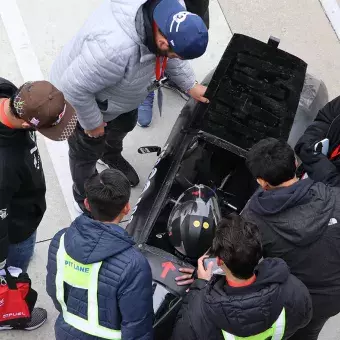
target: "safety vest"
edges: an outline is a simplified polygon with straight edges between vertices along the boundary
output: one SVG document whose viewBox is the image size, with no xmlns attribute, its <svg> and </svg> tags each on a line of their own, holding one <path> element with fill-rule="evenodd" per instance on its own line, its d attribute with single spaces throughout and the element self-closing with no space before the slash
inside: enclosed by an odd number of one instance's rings
<svg viewBox="0 0 340 340">
<path fill-rule="evenodd" d="M 281 313 L 276 321 L 272 326 L 271 328 L 259 334 L 247 337 L 238 337 L 231 334 L 225 331 L 222 331 L 225 340 L 276 340 L 280 340 L 282 339 L 284 335 L 286 319 L 285 316 L 285 310 L 284 307 Z"/>
<path fill-rule="evenodd" d="M 57 263 L 56 286 L 57 299 L 61 306 L 63 314 L 63 318 L 65 322 L 80 331 L 96 337 L 113 340 L 121 340 L 121 331 L 104 327 L 99 324 L 98 297 L 98 277 L 102 262 L 91 264 L 83 264 L 76 261 L 69 256 L 65 251 L 64 238 L 63 234 L 60 239 L 60 245 L 57 254 Z M 88 291 L 88 300 L 87 319 L 84 319 L 76 315 L 71 313 L 67 310 L 67 306 L 64 299 L 64 282 L 75 288 L 80 288 Z"/>
</svg>

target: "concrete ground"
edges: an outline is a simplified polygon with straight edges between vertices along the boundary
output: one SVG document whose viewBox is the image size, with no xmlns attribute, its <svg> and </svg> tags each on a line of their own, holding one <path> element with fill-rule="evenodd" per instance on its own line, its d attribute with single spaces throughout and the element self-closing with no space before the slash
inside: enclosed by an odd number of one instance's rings
<svg viewBox="0 0 340 340">
<path fill-rule="evenodd" d="M 309 71 L 324 80 L 328 88 L 330 97 L 336 96 L 340 87 L 340 44 L 318 0 L 285 0 L 281 1 L 253 0 L 211 0 L 211 24 L 209 48 L 205 56 L 193 62 L 198 81 L 202 79 L 209 71 L 216 66 L 233 32 L 244 33 L 266 41 L 271 34 L 282 39 L 280 47 L 304 59 L 309 65 Z M 1 52 L 0 75 L 19 85 L 25 80 L 48 78 L 48 72 L 53 61 L 63 45 L 74 35 L 86 18 L 101 0 L 62 0 L 56 1 L 32 0 L 0 0 L 0 40 Z M 1 340 L 16 339 L 25 336 L 26 340 L 54 339 L 53 325 L 57 314 L 49 298 L 45 292 L 45 270 L 49 241 L 58 230 L 68 226 L 76 214 L 72 205 L 71 181 L 68 167 L 67 148 L 66 143 L 47 142 L 42 136 L 39 140 L 39 145 L 47 181 L 47 212 L 39 228 L 36 251 L 29 269 L 34 288 L 39 292 L 38 305 L 47 309 L 49 313 L 48 322 L 39 330 L 29 333 L 13 331 L 1 333 Z M 160 119 L 156 104 L 153 123 L 149 129 L 136 128 L 125 140 L 124 156 L 135 166 L 141 178 L 141 184 L 133 190 L 132 204 L 135 202 L 155 161 L 155 155 L 138 155 L 137 148 L 142 145 L 163 145 L 181 108 L 185 103 L 183 99 L 171 91 L 166 91 L 164 102 L 163 115 Z M 335 317 L 326 325 L 320 339 L 325 340 L 339 339 L 340 334 L 339 317 Z"/>
</svg>

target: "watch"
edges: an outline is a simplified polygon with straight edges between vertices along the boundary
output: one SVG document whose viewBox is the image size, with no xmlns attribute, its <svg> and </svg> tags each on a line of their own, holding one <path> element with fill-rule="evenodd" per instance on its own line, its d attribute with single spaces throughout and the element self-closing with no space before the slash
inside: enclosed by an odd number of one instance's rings
<svg viewBox="0 0 340 340">
<path fill-rule="evenodd" d="M 194 84 L 190 89 L 186 91 L 186 93 L 190 93 L 188 92 L 195 87 L 198 83 L 198 82 L 199 81 L 195 80 Z"/>
</svg>

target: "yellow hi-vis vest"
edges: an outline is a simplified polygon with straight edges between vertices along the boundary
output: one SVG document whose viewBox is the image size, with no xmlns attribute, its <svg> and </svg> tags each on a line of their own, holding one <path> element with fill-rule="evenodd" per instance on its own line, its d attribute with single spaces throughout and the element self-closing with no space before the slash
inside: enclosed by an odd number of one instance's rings
<svg viewBox="0 0 340 340">
<path fill-rule="evenodd" d="M 121 331 L 111 329 L 104 327 L 99 324 L 98 299 L 98 277 L 102 262 L 91 264 L 83 264 L 78 262 L 73 259 L 66 253 L 64 243 L 64 235 L 62 235 L 60 239 L 60 243 L 57 255 L 57 264 L 56 287 L 57 299 L 61 306 L 64 321 L 68 324 L 80 331 L 96 337 L 113 340 L 121 340 Z M 84 319 L 72 313 L 68 312 L 64 297 L 64 282 L 73 287 L 80 288 L 88 291 L 88 306 L 87 319 Z"/>
<path fill-rule="evenodd" d="M 284 335 L 286 319 L 285 316 L 285 310 L 284 307 L 281 313 L 275 323 L 273 324 L 271 328 L 259 334 L 247 337 L 238 337 L 224 331 L 222 331 L 225 340 L 280 340 L 282 339 Z"/>
</svg>

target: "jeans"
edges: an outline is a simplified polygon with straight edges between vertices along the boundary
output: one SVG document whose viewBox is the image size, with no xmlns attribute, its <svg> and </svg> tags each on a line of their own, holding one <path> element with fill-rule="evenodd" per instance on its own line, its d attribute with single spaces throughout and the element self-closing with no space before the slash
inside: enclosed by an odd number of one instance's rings
<svg viewBox="0 0 340 340">
<path fill-rule="evenodd" d="M 21 268 L 24 273 L 27 272 L 28 266 L 31 259 L 33 255 L 36 241 L 37 232 L 34 232 L 28 239 L 20 243 L 16 244 L 10 244 L 7 259 L 7 265 L 10 266 Z"/>
<path fill-rule="evenodd" d="M 99 159 L 102 159 L 106 164 L 114 163 L 115 157 L 120 156 L 123 148 L 123 140 L 127 134 L 129 132 L 133 130 L 137 122 L 138 113 L 137 109 L 130 112 L 122 114 L 115 119 L 107 123 L 104 136 L 97 138 L 92 138 L 87 135 L 78 122 L 74 134 L 68 139 L 69 147 L 69 154 L 70 168 L 73 181 L 73 194 L 76 201 L 82 207 L 85 198 L 84 185 L 85 181 L 94 174 L 96 173 L 96 164 Z"/>
<path fill-rule="evenodd" d="M 320 332 L 327 321 L 330 317 L 314 317 L 313 315 L 313 317 L 309 324 L 305 327 L 297 331 L 293 336 L 288 339 L 290 340 L 317 340 Z"/>
</svg>

